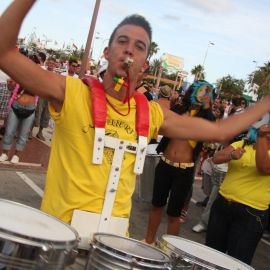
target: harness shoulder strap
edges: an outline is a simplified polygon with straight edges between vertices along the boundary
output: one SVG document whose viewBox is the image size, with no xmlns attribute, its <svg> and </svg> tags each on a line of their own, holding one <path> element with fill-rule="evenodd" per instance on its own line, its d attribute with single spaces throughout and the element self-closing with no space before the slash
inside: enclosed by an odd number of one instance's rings
<svg viewBox="0 0 270 270">
<path fill-rule="evenodd" d="M 102 162 L 103 153 L 105 138 L 105 129 L 107 113 L 106 108 L 106 97 L 104 88 L 102 84 L 96 79 L 90 77 L 84 78 L 81 80 L 91 89 L 93 108 L 93 119 L 95 130 L 94 148 L 93 155 L 93 164 L 101 164 Z M 136 130 L 138 137 L 138 144 L 134 169 L 135 174 L 139 174 L 142 172 L 143 166 L 145 160 L 145 156 L 147 144 L 147 139 L 149 132 L 149 104 L 147 98 L 142 94 L 136 91 L 133 96 L 135 100 L 136 104 Z"/>
<path fill-rule="evenodd" d="M 99 81 L 99 80 L 89 77 L 81 79 L 92 91 L 91 90 L 93 109 L 93 117 L 94 127 L 101 128 L 105 128 L 106 122 L 106 115 L 107 117 L 106 109 L 106 100 L 105 91 L 103 86 Z"/>
<path fill-rule="evenodd" d="M 147 140 L 149 132 L 149 118 L 150 114 L 149 107 L 149 103 L 146 97 L 142 93 L 136 92 L 134 94 L 134 98 L 136 102 L 136 129 L 138 136 L 138 145 L 137 149 L 135 162 L 134 167 L 134 173 L 137 174 L 141 174 L 143 170 L 146 155 L 146 151 L 148 142 Z"/>
<path fill-rule="evenodd" d="M 149 107 L 149 103 L 147 99 L 144 94 L 137 92 L 134 93 L 134 98 L 136 102 L 136 128 L 138 136 L 141 136 L 148 137 L 149 131 L 149 114 L 150 116 Z"/>
<path fill-rule="evenodd" d="M 107 115 L 106 106 L 106 100 L 105 91 L 103 85 L 96 79 L 89 77 L 81 79 L 91 90 L 93 111 L 92 113 L 93 117 L 93 121 L 95 130 L 94 141 L 93 155 L 92 160 L 93 164 L 102 164 L 103 156 L 105 141 L 105 128 Z"/>
<path fill-rule="evenodd" d="M 99 80 L 90 77 L 86 77 L 81 80 L 92 90 L 93 110 L 93 115 L 94 127 L 101 128 L 105 128 L 106 122 L 106 97 L 104 87 Z M 133 96 L 135 100 L 136 104 L 136 129 L 138 136 L 143 136 L 148 137 L 149 131 L 149 114 L 150 116 L 149 108 L 149 104 L 147 98 L 141 93 L 135 92 Z"/>
</svg>

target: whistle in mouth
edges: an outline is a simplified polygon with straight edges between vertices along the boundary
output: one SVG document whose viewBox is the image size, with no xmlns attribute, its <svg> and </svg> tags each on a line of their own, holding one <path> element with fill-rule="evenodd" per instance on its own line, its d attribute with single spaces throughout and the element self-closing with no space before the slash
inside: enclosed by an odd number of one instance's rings
<svg viewBox="0 0 270 270">
<path fill-rule="evenodd" d="M 124 62 L 125 64 L 128 68 L 133 64 L 134 60 L 132 58 L 128 57 L 127 57 Z"/>
<path fill-rule="evenodd" d="M 125 82 L 123 78 L 113 77 L 113 80 L 116 84 L 114 88 L 114 90 L 118 92 L 123 86 L 126 87 L 128 86 L 126 82 Z"/>
</svg>

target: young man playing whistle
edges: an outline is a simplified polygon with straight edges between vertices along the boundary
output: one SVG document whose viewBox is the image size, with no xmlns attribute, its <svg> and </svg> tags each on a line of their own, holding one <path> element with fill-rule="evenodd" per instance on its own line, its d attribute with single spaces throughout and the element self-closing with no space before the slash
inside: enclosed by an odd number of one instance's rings
<svg viewBox="0 0 270 270">
<path fill-rule="evenodd" d="M 170 138 L 189 139 L 200 141 L 225 141 L 244 130 L 257 120 L 270 109 L 270 100 L 269 96 L 245 112 L 218 123 L 213 123 L 196 117 L 180 116 L 162 107 L 156 102 L 145 102 L 145 98 L 135 92 L 139 74 L 146 66 L 152 35 L 150 24 L 142 16 L 134 15 L 126 18 L 114 29 L 104 56 L 109 61 L 102 85 L 95 80 L 89 81 L 63 76 L 44 70 L 14 50 L 22 21 L 36 1 L 32 0 L 15 0 L 0 18 L 0 68 L 24 87 L 36 95 L 48 99 L 50 106 L 50 112 L 55 121 L 56 125 L 52 141 L 51 153 L 46 182 L 45 192 L 42 203 L 42 210 L 68 223 L 72 223 L 79 231 L 82 237 L 95 231 L 112 232 L 122 234 L 126 231 L 131 208 L 131 198 L 135 184 L 135 175 L 141 173 L 145 156 L 146 146 L 150 139 L 160 134 Z M 94 228 L 89 229 L 92 224 L 96 224 Z M 81 229 L 80 224 L 85 225 Z"/>
</svg>

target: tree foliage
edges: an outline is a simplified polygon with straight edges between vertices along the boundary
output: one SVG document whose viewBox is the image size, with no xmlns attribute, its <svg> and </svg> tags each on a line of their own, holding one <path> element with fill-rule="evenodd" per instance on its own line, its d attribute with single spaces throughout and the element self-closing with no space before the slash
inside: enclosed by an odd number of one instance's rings
<svg viewBox="0 0 270 270">
<path fill-rule="evenodd" d="M 248 78 L 248 82 L 250 85 L 253 91 L 258 95 L 258 99 L 268 94 L 270 94 L 270 63 L 269 61 L 266 63 L 257 70 L 256 70 L 250 74 L 249 74 Z M 253 84 L 255 84 L 259 86 L 258 89 L 254 90 L 256 89 L 252 88 Z"/>
<path fill-rule="evenodd" d="M 205 78 L 205 73 L 204 68 L 203 66 L 199 64 L 199 65 L 196 66 L 191 70 L 191 74 L 194 75 L 194 82 Z"/>
<path fill-rule="evenodd" d="M 161 60 L 157 59 L 154 59 L 154 60 L 150 62 L 149 71 L 149 73 L 155 76 L 156 76 L 157 73 L 161 65 Z"/>
<path fill-rule="evenodd" d="M 239 96 L 243 95 L 245 85 L 245 81 L 241 79 L 237 79 L 231 76 L 232 75 L 228 75 L 218 80 L 217 84 L 217 88 L 223 97 L 230 99 L 236 96 L 241 95 Z"/>
<path fill-rule="evenodd" d="M 153 55 L 157 53 L 159 50 L 158 44 L 157 43 L 152 41 L 150 45 L 150 49 L 148 58 L 149 60 L 150 61 Z"/>
</svg>

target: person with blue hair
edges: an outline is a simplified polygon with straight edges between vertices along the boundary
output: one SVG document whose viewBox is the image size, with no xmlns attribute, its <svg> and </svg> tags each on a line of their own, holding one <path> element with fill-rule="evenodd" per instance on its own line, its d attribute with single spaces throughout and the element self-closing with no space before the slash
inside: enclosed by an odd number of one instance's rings
<svg viewBox="0 0 270 270">
<path fill-rule="evenodd" d="M 161 158 L 155 170 L 155 174 L 153 192 L 152 203 L 153 207 L 150 211 L 147 233 L 145 240 L 146 243 L 151 244 L 155 243 L 156 234 L 161 221 L 163 209 L 168 202 L 167 210 L 168 220 L 167 233 L 173 235 L 178 235 L 180 229 L 181 217 L 181 213 L 189 202 L 192 194 L 192 186 L 194 178 L 195 163 L 202 149 L 202 142 L 191 140 L 172 139 L 167 137 L 163 137 L 157 148 L 157 153 L 162 153 Z M 202 118 L 211 121 L 216 121 L 212 111 L 212 102 L 213 86 L 206 81 L 200 80 L 191 85 L 184 96 L 181 103 L 176 104 L 171 110 L 180 115 L 188 115 L 192 118 Z"/>
</svg>

